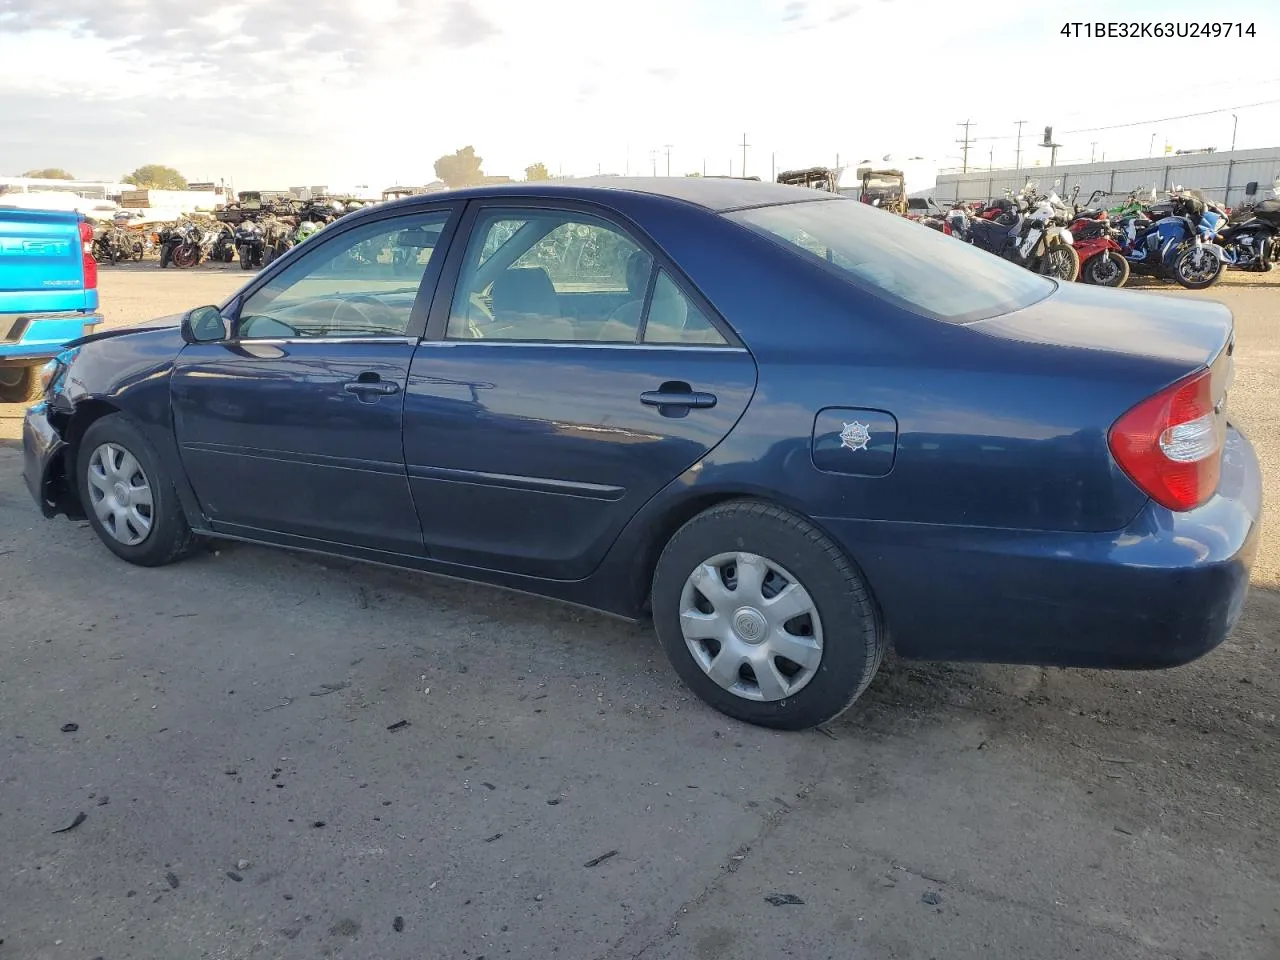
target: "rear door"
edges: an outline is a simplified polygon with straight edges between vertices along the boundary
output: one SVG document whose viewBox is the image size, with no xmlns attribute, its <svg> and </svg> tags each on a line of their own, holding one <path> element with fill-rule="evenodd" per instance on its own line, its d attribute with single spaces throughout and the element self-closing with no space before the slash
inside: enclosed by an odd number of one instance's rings
<svg viewBox="0 0 1280 960">
<path fill-rule="evenodd" d="M 647 500 L 700 459 L 726 435 L 743 413 L 755 388 L 755 361 L 680 272 L 650 245 L 638 229 L 593 207 L 554 203 L 472 203 L 433 309 L 427 337 L 413 357 L 405 406 L 405 454 L 409 478 L 429 554 L 444 561 L 561 580 L 582 579 L 594 570 L 623 527 Z"/>
<path fill-rule="evenodd" d="M 299 544 L 338 544 L 400 554 L 422 555 L 422 539 L 406 476 L 402 445 L 403 407 L 410 362 L 423 328 L 443 257 L 461 204 L 441 204 L 324 229 L 283 268 L 249 291 L 238 311 L 238 334 L 232 341 L 186 346 L 176 362 L 172 380 L 172 400 L 179 451 L 195 491 L 215 531 Z"/>
</svg>

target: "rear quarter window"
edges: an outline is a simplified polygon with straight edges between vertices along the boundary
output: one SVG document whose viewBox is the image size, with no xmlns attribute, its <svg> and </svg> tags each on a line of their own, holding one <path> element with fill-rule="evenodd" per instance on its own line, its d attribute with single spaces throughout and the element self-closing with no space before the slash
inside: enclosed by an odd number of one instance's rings
<svg viewBox="0 0 1280 960">
<path fill-rule="evenodd" d="M 850 199 L 832 198 L 747 209 L 726 213 L 728 219 L 773 239 L 795 255 L 818 262 L 863 289 L 911 312 L 952 323 L 968 323 L 1019 310 L 1048 296 L 1055 288 L 1054 282 L 930 228 Z"/>
</svg>

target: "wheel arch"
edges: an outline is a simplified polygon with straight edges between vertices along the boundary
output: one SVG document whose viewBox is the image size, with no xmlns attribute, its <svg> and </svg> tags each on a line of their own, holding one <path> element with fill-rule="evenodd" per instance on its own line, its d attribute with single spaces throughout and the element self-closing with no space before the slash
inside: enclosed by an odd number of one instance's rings
<svg viewBox="0 0 1280 960">
<path fill-rule="evenodd" d="M 84 435 L 92 424 L 106 416 L 120 412 L 119 408 L 108 401 L 96 398 L 89 398 L 77 402 L 74 408 L 58 424 L 62 439 L 65 445 L 50 462 L 44 478 L 44 489 L 59 511 L 72 519 L 83 519 L 85 515 L 79 492 L 79 486 L 74 479 L 74 468 L 78 458 L 80 445 Z"/>
<path fill-rule="evenodd" d="M 892 647 L 892 633 L 877 595 L 875 585 L 858 559 L 821 521 L 811 516 L 795 504 L 778 497 L 743 488 L 695 491 L 665 504 L 642 524 L 643 533 L 631 554 L 632 558 L 629 581 L 629 591 L 625 599 L 628 608 L 627 615 L 647 619 L 651 613 L 651 588 L 658 561 L 664 548 L 678 530 L 695 517 L 711 508 L 730 502 L 759 503 L 771 505 L 795 514 L 823 532 L 839 549 L 864 583 L 880 630 L 888 646 Z"/>
</svg>

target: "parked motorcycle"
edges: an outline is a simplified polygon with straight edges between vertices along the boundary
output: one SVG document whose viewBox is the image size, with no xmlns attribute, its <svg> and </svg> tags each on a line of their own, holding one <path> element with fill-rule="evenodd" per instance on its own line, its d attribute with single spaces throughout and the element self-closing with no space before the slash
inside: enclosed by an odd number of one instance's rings
<svg viewBox="0 0 1280 960">
<path fill-rule="evenodd" d="M 1080 259 L 1072 244 L 1071 232 L 1063 225 L 1068 210 L 1055 193 L 1040 197 L 1024 189 L 1020 207 L 1023 203 L 1030 209 L 1017 211 L 1013 224 L 1000 222 L 1000 218 L 993 220 L 969 217 L 961 211 L 954 210 L 947 218 L 953 234 L 983 249 L 1041 274 L 1068 282 L 1074 281 L 1079 275 Z"/>
<path fill-rule="evenodd" d="M 1101 218 L 1082 217 L 1073 222 L 1070 227 L 1073 243 L 1081 263 L 1079 279 L 1084 283 L 1119 288 L 1127 283 L 1132 269 L 1124 255 L 1124 250 L 1117 238 L 1117 232 L 1105 215 Z"/>
<path fill-rule="evenodd" d="M 1250 219 L 1234 223 L 1229 223 L 1218 231 L 1217 240 L 1225 252 L 1228 264 L 1242 270 L 1256 272 L 1268 272 L 1272 267 L 1272 262 L 1280 252 L 1280 243 L 1277 239 L 1280 234 L 1280 199 L 1263 200 L 1252 207 Z"/>
<path fill-rule="evenodd" d="M 228 224 L 221 223 L 213 235 L 214 238 L 209 253 L 209 259 L 217 262 L 230 263 L 235 258 L 236 246 L 235 233 Z"/>
<path fill-rule="evenodd" d="M 1095 189 L 1083 206 L 1076 202 L 1080 188 L 1078 184 L 1071 196 L 1072 218 L 1068 228 L 1081 265 L 1078 279 L 1084 283 L 1118 288 L 1124 286 L 1130 275 L 1130 268 L 1118 239 L 1118 232 L 1112 223 L 1107 211 L 1093 205 L 1105 192 Z"/>
<path fill-rule="evenodd" d="M 1125 222 L 1122 243 L 1124 255 L 1132 272 L 1175 281 L 1189 289 L 1207 289 L 1219 280 L 1227 262 L 1226 252 L 1214 241 L 1222 216 L 1211 209 L 1196 191 L 1183 192 L 1176 189 L 1170 192 L 1166 201 L 1152 206 L 1150 215 L 1130 217 Z"/>
<path fill-rule="evenodd" d="M 160 266 L 165 269 L 171 262 L 176 268 L 183 269 L 194 267 L 207 251 L 203 244 L 205 233 L 197 224 L 190 220 L 182 220 L 160 231 Z M 210 247 L 214 238 L 210 237 Z"/>
<path fill-rule="evenodd" d="M 262 267 L 266 261 L 266 245 L 263 227 L 252 219 L 245 219 L 236 227 L 234 241 L 242 271 Z"/>
<path fill-rule="evenodd" d="M 115 264 L 125 260 L 139 261 L 143 258 L 145 247 L 143 238 L 118 225 L 107 226 L 102 225 L 95 228 L 92 246 L 92 255 L 97 262 Z"/>
</svg>

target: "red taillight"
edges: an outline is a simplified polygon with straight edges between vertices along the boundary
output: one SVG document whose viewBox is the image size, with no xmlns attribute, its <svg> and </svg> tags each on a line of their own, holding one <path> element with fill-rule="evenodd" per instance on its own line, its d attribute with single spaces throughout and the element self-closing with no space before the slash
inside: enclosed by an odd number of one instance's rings
<svg viewBox="0 0 1280 960">
<path fill-rule="evenodd" d="M 94 231 L 92 226 L 87 221 L 82 219 L 79 223 L 79 233 L 82 245 L 82 261 L 84 277 L 84 285 L 86 290 L 96 289 L 98 285 L 98 272 L 96 260 L 93 255 L 93 247 Z"/>
<path fill-rule="evenodd" d="M 1173 510 L 1189 510 L 1204 503 L 1213 495 L 1219 482 L 1224 434 L 1224 416 L 1215 406 L 1211 393 L 1211 376 L 1209 370 L 1203 370 L 1178 382 L 1134 407 L 1114 424 L 1109 435 L 1109 447 L 1115 459 L 1135 483 L 1155 501 Z"/>
</svg>

